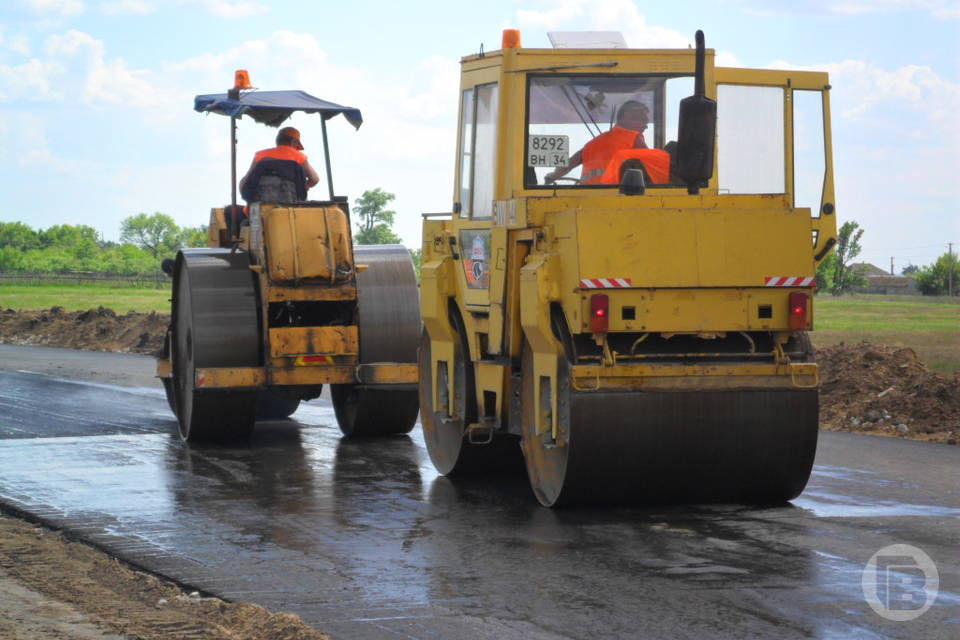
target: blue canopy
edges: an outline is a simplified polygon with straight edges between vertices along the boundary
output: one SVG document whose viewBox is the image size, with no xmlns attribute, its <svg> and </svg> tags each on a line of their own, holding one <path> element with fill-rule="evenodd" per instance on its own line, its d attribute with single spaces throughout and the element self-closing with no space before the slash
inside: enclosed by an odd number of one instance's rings
<svg viewBox="0 0 960 640">
<path fill-rule="evenodd" d="M 258 122 L 271 126 L 277 127 L 295 111 L 301 111 L 307 113 L 320 113 L 323 119 L 327 120 L 341 113 L 355 128 L 359 128 L 362 122 L 362 115 L 358 109 L 343 106 L 317 98 L 299 90 L 289 91 L 253 91 L 240 95 L 239 99 L 233 99 L 226 93 L 217 94 L 199 95 L 195 97 L 195 110 L 199 112 L 211 112 L 239 118 L 246 114 Z"/>
</svg>

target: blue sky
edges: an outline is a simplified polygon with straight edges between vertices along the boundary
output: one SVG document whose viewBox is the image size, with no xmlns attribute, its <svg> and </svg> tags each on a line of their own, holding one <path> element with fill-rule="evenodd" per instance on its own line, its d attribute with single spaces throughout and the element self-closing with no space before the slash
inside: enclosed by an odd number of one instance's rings
<svg viewBox="0 0 960 640">
<path fill-rule="evenodd" d="M 711 2 L 632 2 L 628 0 L 490 0 L 473 4 L 447 2 L 311 2 L 248 0 L 5 0 L 0 11 L 0 189 L 4 195 L 0 221 L 21 220 L 38 229 L 61 223 L 87 223 L 116 240 L 121 219 L 141 211 L 170 213 L 182 226 L 205 224 L 210 207 L 229 201 L 228 119 L 192 112 L 193 95 L 226 90 L 235 68 L 249 69 L 254 85 L 264 89 L 295 88 L 363 110 L 365 125 L 356 132 L 342 118 L 329 122 L 336 192 L 354 197 L 376 186 L 396 194 L 397 230 L 409 246 L 420 246 L 420 212 L 448 211 L 451 207 L 459 58 L 480 48 L 497 49 L 502 28 L 521 28 L 525 47 L 548 47 L 548 30 L 620 30 L 632 47 L 685 47 L 699 27 L 724 66 L 826 69 L 831 75 L 838 215 L 865 226 L 863 258 L 885 268 L 929 263 L 960 238 L 960 2 L 932 0 L 722 0 Z M 275 131 L 244 119 L 238 132 L 241 173 L 254 151 L 271 145 Z M 298 115 L 291 122 L 302 130 L 307 152 L 322 166 L 318 117 Z"/>
</svg>

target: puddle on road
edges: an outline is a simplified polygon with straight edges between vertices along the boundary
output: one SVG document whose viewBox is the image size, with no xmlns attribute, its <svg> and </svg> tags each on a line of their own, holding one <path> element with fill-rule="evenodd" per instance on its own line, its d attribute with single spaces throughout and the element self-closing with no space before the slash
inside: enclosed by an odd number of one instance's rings
<svg viewBox="0 0 960 640">
<path fill-rule="evenodd" d="M 960 518 L 960 509 L 956 509 L 934 505 L 924 505 L 887 502 L 861 503 L 856 504 L 827 500 L 822 500 L 812 497 L 815 493 L 807 492 L 800 497 L 791 501 L 793 505 L 808 511 L 817 517 L 832 518 L 908 517 L 912 516 L 925 517 L 933 517 Z"/>
</svg>

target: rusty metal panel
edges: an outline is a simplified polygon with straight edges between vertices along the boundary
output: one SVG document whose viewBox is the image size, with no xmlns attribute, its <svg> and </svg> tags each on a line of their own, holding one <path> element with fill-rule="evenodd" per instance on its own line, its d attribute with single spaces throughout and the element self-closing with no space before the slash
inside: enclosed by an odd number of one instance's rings
<svg viewBox="0 0 960 640">
<path fill-rule="evenodd" d="M 325 207 L 279 207 L 267 210 L 262 213 L 267 250 L 268 269 L 271 280 L 279 282 L 294 282 L 310 278 L 322 278 L 332 283 L 353 277 L 353 260 L 348 221 L 345 214 L 338 206 Z"/>
<path fill-rule="evenodd" d="M 234 368 L 196 368 L 195 373 L 195 385 L 197 389 L 251 388 L 263 388 L 266 383 L 266 370 L 261 367 L 238 367 Z"/>
<path fill-rule="evenodd" d="M 360 382 L 368 384 L 384 384 L 417 383 L 419 379 L 419 369 L 417 364 L 377 363 L 359 365 L 357 369 L 357 377 Z"/>
<path fill-rule="evenodd" d="M 325 327 L 290 327 L 269 329 L 270 350 L 273 357 L 320 354 L 329 355 L 355 355 L 359 352 L 358 330 L 356 326 L 329 326 Z"/>
<path fill-rule="evenodd" d="M 266 295 L 268 302 L 285 301 L 348 301 L 357 299 L 357 291 L 354 285 L 331 285 L 324 281 L 318 286 L 315 280 L 310 285 L 297 287 L 275 285 L 268 288 Z"/>
<path fill-rule="evenodd" d="M 298 367 L 269 370 L 269 382 L 271 386 L 333 384 L 352 384 L 357 382 L 355 375 L 356 371 L 355 365 L 335 365 L 337 366 Z"/>
</svg>

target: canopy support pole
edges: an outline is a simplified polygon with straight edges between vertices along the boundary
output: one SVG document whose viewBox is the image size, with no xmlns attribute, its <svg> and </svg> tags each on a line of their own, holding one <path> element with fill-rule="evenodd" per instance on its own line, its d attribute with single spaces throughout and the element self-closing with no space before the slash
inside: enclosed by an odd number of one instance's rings
<svg viewBox="0 0 960 640">
<path fill-rule="evenodd" d="M 329 201 L 334 202 L 334 194 L 332 176 L 332 168 L 330 162 L 330 158 L 326 125 L 326 120 L 321 114 L 322 135 L 326 170 L 329 196 Z"/>
<path fill-rule="evenodd" d="M 230 133 L 231 143 L 231 185 L 230 190 L 231 194 L 230 227 L 231 241 L 235 250 L 238 245 L 239 239 L 239 217 L 237 214 L 237 197 L 236 193 L 237 175 L 237 167 L 236 156 L 237 150 L 236 127 L 236 118 L 231 116 L 231 129 Z"/>
</svg>

